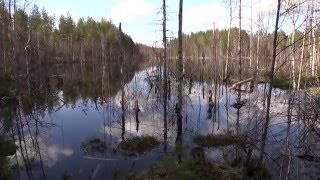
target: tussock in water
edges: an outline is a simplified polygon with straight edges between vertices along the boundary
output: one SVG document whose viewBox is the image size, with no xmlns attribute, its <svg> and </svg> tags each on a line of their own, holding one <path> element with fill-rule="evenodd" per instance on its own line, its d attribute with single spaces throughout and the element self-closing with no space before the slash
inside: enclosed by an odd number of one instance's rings
<svg viewBox="0 0 320 180">
<path fill-rule="evenodd" d="M 150 151 L 157 147 L 160 143 L 155 137 L 149 136 L 142 136 L 140 137 L 135 137 L 127 139 L 119 144 L 119 148 L 121 152 L 127 155 L 133 156 L 138 155 L 140 155 Z"/>
<path fill-rule="evenodd" d="M 98 138 L 92 138 L 85 142 L 81 145 L 81 149 L 85 152 L 83 153 L 101 153 L 105 152 L 106 148 L 107 150 L 107 145 L 105 141 Z"/>
</svg>

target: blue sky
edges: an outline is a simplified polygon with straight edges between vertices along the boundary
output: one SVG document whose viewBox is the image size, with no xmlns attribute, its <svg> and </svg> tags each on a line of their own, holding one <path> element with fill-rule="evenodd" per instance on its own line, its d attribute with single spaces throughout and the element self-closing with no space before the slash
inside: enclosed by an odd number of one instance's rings
<svg viewBox="0 0 320 180">
<path fill-rule="evenodd" d="M 38 5 L 40 8 L 44 7 L 51 15 L 55 15 L 57 20 L 62 14 L 66 14 L 69 12 L 75 20 L 81 17 L 92 17 L 96 20 L 99 20 L 103 17 L 112 20 L 116 26 L 120 21 L 122 24 L 123 30 L 132 37 L 134 41 L 150 45 L 159 45 L 161 40 L 161 9 L 162 0 L 36 0 L 34 3 Z M 212 29 L 215 22 L 216 28 L 227 28 L 229 25 L 229 13 L 228 0 L 184 0 L 184 15 L 183 29 L 184 33 L 189 33 L 204 30 Z M 178 6 L 179 0 L 167 0 L 168 8 L 168 37 L 176 37 L 178 24 Z M 265 12 L 266 8 L 273 5 L 274 0 L 254 0 L 252 2 L 254 18 L 258 11 Z M 251 0 L 243 0 L 243 10 L 245 19 L 251 19 Z M 237 25 L 237 9 L 234 7 L 233 18 L 233 24 Z M 244 23 L 244 28 L 249 29 L 250 25 L 249 20 Z M 237 6 L 234 2 L 233 7 Z"/>
</svg>

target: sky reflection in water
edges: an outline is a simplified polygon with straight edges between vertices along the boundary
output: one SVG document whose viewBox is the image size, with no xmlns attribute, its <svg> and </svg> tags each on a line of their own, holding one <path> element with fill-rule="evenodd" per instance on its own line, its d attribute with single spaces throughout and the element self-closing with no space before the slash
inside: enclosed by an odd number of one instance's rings
<svg viewBox="0 0 320 180">
<path fill-rule="evenodd" d="M 156 75 L 156 69 L 150 68 L 143 71 L 137 72 L 132 80 L 125 87 L 127 113 L 125 124 L 121 123 L 121 90 L 113 97 L 106 98 L 105 102 L 96 102 L 79 98 L 74 105 L 61 103 L 54 108 L 58 111 L 51 114 L 47 113 L 44 120 L 49 123 L 54 123 L 53 127 L 40 127 L 37 138 L 44 169 L 42 174 L 41 163 L 32 143 L 31 136 L 26 136 L 27 144 L 26 150 L 29 158 L 32 162 L 32 176 L 40 180 L 44 175 L 48 179 L 60 179 L 63 174 L 67 174 L 76 179 L 86 179 L 90 178 L 103 179 L 110 179 L 119 169 L 121 176 L 125 176 L 128 172 L 142 170 L 152 163 L 161 161 L 164 154 L 164 149 L 162 145 L 151 153 L 136 157 L 127 157 L 122 155 L 117 148 L 120 141 L 134 136 L 151 135 L 164 142 L 164 125 L 162 111 L 162 102 Z M 198 134 L 215 134 L 225 132 L 228 124 L 231 129 L 235 129 L 236 119 L 236 109 L 230 107 L 236 100 L 236 94 L 230 91 L 223 86 L 218 86 L 216 111 L 213 112 L 212 118 L 208 120 L 208 92 L 216 87 L 212 84 L 192 83 L 191 94 L 188 94 L 189 84 L 185 83 L 184 111 L 183 133 L 187 150 L 193 146 L 192 137 Z M 269 143 L 267 150 L 272 157 L 276 158 L 284 145 L 270 142 L 285 138 L 287 117 L 280 114 L 286 114 L 288 93 L 276 88 L 273 92 L 271 111 L 271 117 L 278 117 L 271 120 Z M 247 103 L 240 110 L 240 131 L 251 130 L 254 136 L 260 133 L 256 127 L 261 125 L 261 120 L 264 116 L 263 107 L 264 84 L 256 85 L 256 90 L 250 94 L 242 94 L 242 99 L 246 99 Z M 168 152 L 174 152 L 174 147 L 176 135 L 176 124 L 174 106 L 176 102 L 175 82 L 171 82 L 172 90 L 169 102 L 168 127 Z M 81 149 L 81 145 L 89 140 L 94 138 L 99 139 L 106 143 L 106 149 L 103 153 L 85 152 Z M 206 150 L 207 156 L 217 162 L 225 162 L 223 154 L 228 154 L 232 160 L 234 148 L 227 147 Z M 22 179 L 28 179 L 24 168 L 23 157 L 18 153 L 19 168 Z M 134 102 L 138 99 L 140 109 L 139 116 L 139 122 L 135 121 Z M 290 132 L 298 132 L 301 128 L 293 121 Z M 293 162 L 302 165 L 295 157 Z M 311 171 L 320 172 L 311 168 L 305 172 Z M 149 78 L 153 84 L 149 83 L 148 75 L 153 77 Z M 63 100 L 63 91 L 59 95 Z M 296 136 L 293 133 L 292 140 Z"/>
</svg>

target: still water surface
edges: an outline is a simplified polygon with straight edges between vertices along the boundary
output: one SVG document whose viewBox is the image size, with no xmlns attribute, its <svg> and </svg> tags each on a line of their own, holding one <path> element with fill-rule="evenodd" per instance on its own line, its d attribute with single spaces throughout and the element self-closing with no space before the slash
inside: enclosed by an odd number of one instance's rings
<svg viewBox="0 0 320 180">
<path fill-rule="evenodd" d="M 67 99 L 66 93 L 71 93 L 63 90 L 57 91 L 58 102 L 50 109 L 45 110 L 45 114 L 39 116 L 41 123 L 32 122 L 24 128 L 26 144 L 22 149 L 17 152 L 17 158 L 11 157 L 12 164 L 18 163 L 19 168 L 15 170 L 14 179 L 60 179 L 64 176 L 69 176 L 73 179 L 112 179 L 117 175 L 123 178 L 130 172 L 145 170 L 151 163 L 162 162 L 165 153 L 175 154 L 176 120 L 174 107 L 176 103 L 176 85 L 174 80 L 170 81 L 171 87 L 169 100 L 168 128 L 164 130 L 161 84 L 158 77 L 159 71 L 155 68 L 148 68 L 134 74 L 133 78 L 125 85 L 125 99 L 126 105 L 125 124 L 121 120 L 121 89 L 116 89 L 115 93 L 103 95 L 92 98 L 77 96 L 73 102 Z M 217 134 L 226 132 L 227 128 L 239 133 L 247 131 L 251 137 L 260 136 L 264 111 L 264 84 L 255 85 L 254 93 L 243 93 L 241 99 L 246 101 L 245 106 L 239 110 L 239 123 L 237 127 L 237 109 L 230 107 L 237 100 L 237 94 L 224 86 L 205 83 L 194 82 L 190 84 L 186 80 L 184 92 L 183 140 L 184 138 L 186 152 L 196 146 L 191 139 L 196 135 Z M 267 151 L 270 157 L 267 163 L 272 172 L 274 178 L 279 177 L 281 161 L 275 162 L 283 152 L 286 137 L 287 121 L 286 113 L 289 93 L 275 88 L 272 99 L 272 118 L 267 145 Z M 303 126 L 297 122 L 292 122 L 290 130 L 290 147 L 292 154 L 291 177 L 299 177 L 314 178 L 319 175 L 319 163 L 312 163 L 298 158 L 293 155 L 305 151 L 296 147 L 299 145 L 298 136 L 303 130 Z M 164 135 L 165 130 L 168 134 L 168 146 L 161 145 L 149 153 L 143 155 L 131 157 L 121 154 L 118 149 L 118 144 L 123 140 L 136 136 L 150 135 L 155 137 L 162 142 L 165 142 Z M 235 158 L 234 151 L 234 146 L 230 147 L 206 149 L 207 159 L 223 163 Z M 212 114 L 208 113 L 208 90 L 216 92 L 216 102 Z M 101 150 L 89 150 L 84 147 L 91 141 L 106 142 L 107 146 Z M 136 120 L 134 105 L 138 100 L 140 110 L 139 115 L 139 121 Z M 313 151 L 317 153 L 318 147 Z M 260 146 L 257 141 L 256 147 Z"/>
</svg>

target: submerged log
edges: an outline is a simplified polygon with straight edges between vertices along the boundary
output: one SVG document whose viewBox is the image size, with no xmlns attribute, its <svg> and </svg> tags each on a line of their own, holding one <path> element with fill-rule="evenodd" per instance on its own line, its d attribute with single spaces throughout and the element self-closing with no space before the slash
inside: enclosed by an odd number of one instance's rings
<svg viewBox="0 0 320 180">
<path fill-rule="evenodd" d="M 247 101 L 248 100 L 244 100 L 237 102 L 231 105 L 233 108 L 238 109 L 242 108 Z"/>
<path fill-rule="evenodd" d="M 310 155 L 306 154 L 301 154 L 303 155 L 299 155 L 295 156 L 298 157 L 300 159 L 305 160 L 311 162 L 320 162 L 320 157 Z"/>
</svg>

